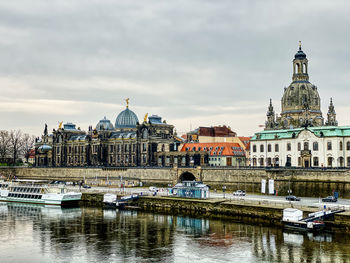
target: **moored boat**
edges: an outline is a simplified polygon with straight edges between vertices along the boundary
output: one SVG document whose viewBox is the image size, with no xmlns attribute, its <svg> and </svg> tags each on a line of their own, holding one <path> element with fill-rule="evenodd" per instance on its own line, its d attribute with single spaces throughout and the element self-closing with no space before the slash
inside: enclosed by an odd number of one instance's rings
<svg viewBox="0 0 350 263">
<path fill-rule="evenodd" d="M 82 194 L 78 192 L 68 192 L 63 186 L 61 187 L 47 185 L 31 184 L 22 184 L 14 182 L 15 183 L 2 184 L 0 191 L 0 201 L 8 202 L 29 203 L 35 204 L 56 205 L 70 205 L 77 204 L 81 199 Z"/>
<path fill-rule="evenodd" d="M 323 229 L 324 229 L 325 225 L 323 221 L 319 220 L 318 221 L 319 217 L 315 217 L 311 218 L 312 217 L 303 218 L 303 212 L 300 210 L 292 208 L 287 208 L 283 210 L 283 215 L 282 222 L 286 228 L 298 230 L 309 231 L 319 231 Z"/>
<path fill-rule="evenodd" d="M 128 203 L 133 201 L 139 198 L 138 194 L 133 194 L 126 196 L 124 196 L 119 199 L 117 199 L 117 195 L 108 193 L 104 195 L 104 197 L 103 202 L 105 207 L 116 208 L 121 208 L 128 204 Z"/>
</svg>

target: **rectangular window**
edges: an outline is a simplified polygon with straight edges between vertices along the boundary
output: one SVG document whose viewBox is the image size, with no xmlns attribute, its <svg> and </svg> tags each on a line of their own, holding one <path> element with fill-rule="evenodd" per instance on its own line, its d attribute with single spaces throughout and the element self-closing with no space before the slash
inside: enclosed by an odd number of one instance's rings
<svg viewBox="0 0 350 263">
<path fill-rule="evenodd" d="M 268 143 L 268 152 L 271 152 L 271 148 L 272 148 L 270 143 L 269 145 Z"/>
<path fill-rule="evenodd" d="M 287 151 L 291 151 L 291 143 L 287 143 Z"/>
<path fill-rule="evenodd" d="M 261 144 L 260 147 L 260 152 L 264 152 L 264 145 Z"/>
<path fill-rule="evenodd" d="M 275 144 L 275 152 L 279 152 L 279 145 L 277 144 Z"/>
<path fill-rule="evenodd" d="M 328 141 L 327 144 L 327 150 L 332 150 L 332 142 Z"/>
</svg>

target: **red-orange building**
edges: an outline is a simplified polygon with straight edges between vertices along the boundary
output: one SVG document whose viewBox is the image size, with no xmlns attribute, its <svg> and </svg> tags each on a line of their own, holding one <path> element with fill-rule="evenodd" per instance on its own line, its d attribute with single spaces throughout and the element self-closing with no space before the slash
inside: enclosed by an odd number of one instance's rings
<svg viewBox="0 0 350 263">
<path fill-rule="evenodd" d="M 207 152 L 209 156 L 208 163 L 211 166 L 224 166 L 241 167 L 245 166 L 246 162 L 246 154 L 244 148 L 237 143 L 227 143 L 224 142 L 220 143 L 185 143 L 182 147 L 181 152 Z"/>
</svg>

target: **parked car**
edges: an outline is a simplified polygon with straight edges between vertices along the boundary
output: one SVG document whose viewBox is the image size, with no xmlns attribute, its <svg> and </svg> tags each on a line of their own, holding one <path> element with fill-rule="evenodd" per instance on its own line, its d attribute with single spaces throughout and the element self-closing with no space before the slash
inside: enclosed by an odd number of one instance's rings
<svg viewBox="0 0 350 263">
<path fill-rule="evenodd" d="M 246 194 L 244 190 L 238 190 L 232 193 L 234 194 L 232 195 L 237 196 L 245 196 Z"/>
<path fill-rule="evenodd" d="M 287 197 L 286 195 L 286 200 L 289 201 L 300 201 L 301 199 L 300 198 L 293 195 L 288 195 Z"/>
<path fill-rule="evenodd" d="M 333 196 L 327 196 L 326 198 L 322 198 L 322 202 L 337 202 L 337 198 L 336 198 Z"/>
<path fill-rule="evenodd" d="M 86 185 L 84 184 L 82 187 L 88 189 L 92 187 L 88 185 Z"/>
</svg>

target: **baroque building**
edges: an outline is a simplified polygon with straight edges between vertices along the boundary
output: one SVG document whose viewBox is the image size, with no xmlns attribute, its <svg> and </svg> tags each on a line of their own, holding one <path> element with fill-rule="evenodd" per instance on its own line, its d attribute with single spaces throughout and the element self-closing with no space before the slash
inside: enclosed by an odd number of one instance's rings
<svg viewBox="0 0 350 263">
<path fill-rule="evenodd" d="M 129 109 L 128 98 L 126 109 L 119 113 L 115 122 L 115 126 L 105 117 L 97 123 L 96 128 L 89 126 L 88 132 L 83 131 L 74 124 L 70 123 L 60 124 L 57 130 L 53 129 L 52 134 L 48 134 L 47 125 L 41 138 L 37 140 L 35 149 L 36 153 L 35 166 L 61 167 L 94 166 L 126 167 L 145 166 L 153 166 L 158 165 L 157 152 L 169 152 L 176 151 L 178 142 L 174 133 L 174 126 L 166 123 L 162 118 L 156 115 L 152 115 L 147 118 L 147 113 L 142 123 L 140 123 L 135 113 Z"/>
<path fill-rule="evenodd" d="M 350 167 L 350 126 L 346 126 L 338 127 L 338 123 L 336 119 L 336 114 L 332 99 L 331 100 L 328 109 L 326 122 L 322 117 L 320 97 L 318 93 L 317 87 L 309 82 L 308 67 L 308 61 L 305 54 L 299 45 L 299 49 L 294 57 L 293 64 L 293 72 L 292 83 L 285 90 L 281 101 L 282 111 L 280 116 L 276 116 L 273 107 L 271 100 L 268 107 L 267 118 L 264 131 L 255 133 L 251 140 L 250 159 L 251 165 L 260 167 L 273 166 L 314 167 Z"/>
<path fill-rule="evenodd" d="M 275 115 L 271 99 L 267 113 L 267 120 L 265 124 L 265 130 L 284 129 L 289 129 L 298 128 L 306 126 L 312 126 L 316 127 L 325 125 L 321 110 L 321 102 L 317 87 L 309 82 L 309 76 L 308 72 L 309 68 L 308 64 L 308 60 L 305 53 L 303 52 L 300 43 L 299 49 L 295 55 L 293 61 L 293 70 L 292 81 L 290 85 L 284 89 L 284 93 L 281 102 L 281 107 L 282 111 L 280 115 L 281 116 Z M 331 122 L 326 121 L 326 125 L 331 125 L 336 124 L 336 119 Z M 332 108 L 334 112 L 333 104 L 331 100 Z M 335 112 L 333 116 L 335 119 Z"/>
</svg>

